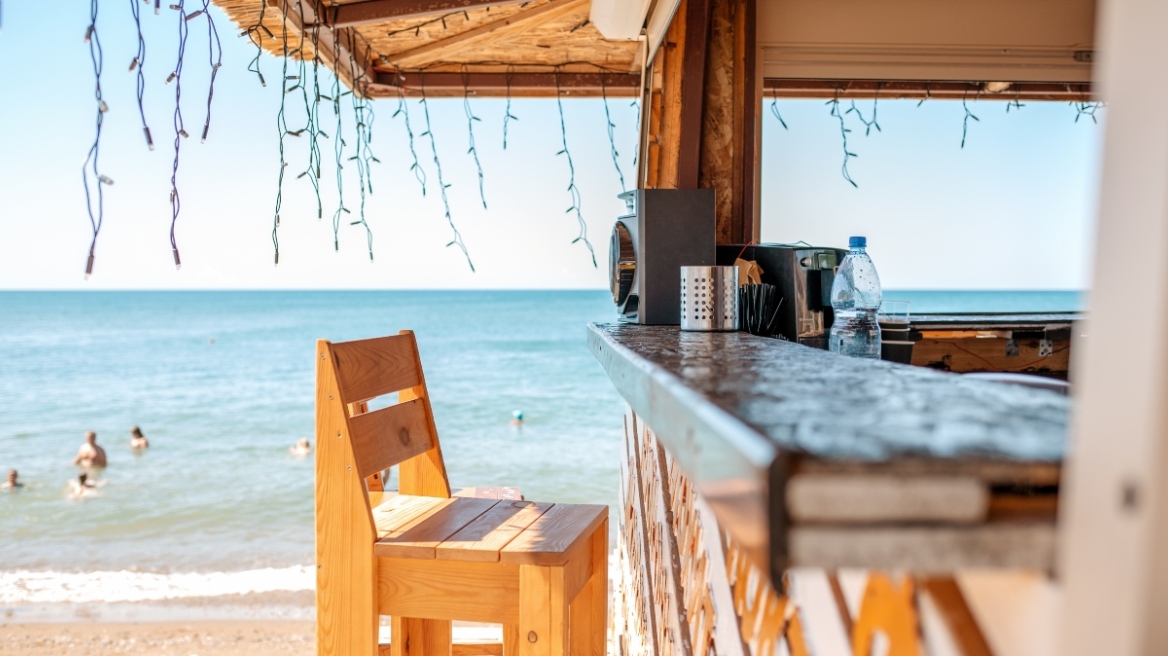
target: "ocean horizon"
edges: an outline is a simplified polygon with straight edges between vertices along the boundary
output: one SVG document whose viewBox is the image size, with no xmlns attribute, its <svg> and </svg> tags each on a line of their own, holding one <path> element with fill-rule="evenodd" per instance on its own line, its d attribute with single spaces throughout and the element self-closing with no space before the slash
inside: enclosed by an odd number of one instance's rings
<svg viewBox="0 0 1168 656">
<path fill-rule="evenodd" d="M 288 448 L 300 437 L 314 438 L 314 343 L 319 337 L 337 341 L 415 330 L 451 481 L 455 487 L 518 485 L 527 498 L 618 506 L 623 404 L 586 344 L 586 324 L 616 319 L 608 291 L 110 291 L 0 291 L 0 395 L 6 400 L 0 415 L 0 470 L 18 469 L 24 488 L 0 495 L 0 608 L 13 622 L 44 605 L 156 602 L 312 591 L 313 581 L 313 460 L 293 457 Z M 1085 297 L 1081 292 L 888 291 L 884 299 L 911 301 L 911 312 L 1081 311 Z M 71 499 L 67 486 L 78 474 L 71 461 L 87 430 L 95 430 L 110 460 L 93 495 Z M 144 454 L 129 450 L 129 429 L 139 425 L 152 444 Z M 526 416 L 522 427 L 509 423 L 516 409 Z"/>
</svg>

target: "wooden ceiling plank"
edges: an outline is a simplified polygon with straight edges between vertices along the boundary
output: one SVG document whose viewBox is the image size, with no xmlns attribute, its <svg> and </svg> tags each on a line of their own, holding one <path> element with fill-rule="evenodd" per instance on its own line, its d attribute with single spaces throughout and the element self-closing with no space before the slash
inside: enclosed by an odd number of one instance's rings
<svg viewBox="0 0 1168 656">
<path fill-rule="evenodd" d="M 559 18 L 579 8 L 586 0 L 552 0 L 546 4 L 520 12 L 503 19 L 491 22 L 437 41 L 388 56 L 389 60 L 396 66 L 404 69 L 413 68 L 427 61 L 432 61 L 439 57 L 446 56 L 488 39 L 514 35 Z"/>
<path fill-rule="evenodd" d="M 332 8 L 330 26 L 343 28 L 382 22 L 440 15 L 470 10 L 519 4 L 528 0 L 368 0 L 363 2 L 349 3 Z"/>
</svg>

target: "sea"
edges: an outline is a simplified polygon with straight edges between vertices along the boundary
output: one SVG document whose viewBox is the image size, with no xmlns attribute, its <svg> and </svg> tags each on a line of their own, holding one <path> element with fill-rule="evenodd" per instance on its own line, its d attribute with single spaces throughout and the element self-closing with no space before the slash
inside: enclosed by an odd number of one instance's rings
<svg viewBox="0 0 1168 656">
<path fill-rule="evenodd" d="M 23 488 L 0 495 L 0 622 L 64 619 L 134 619 L 215 614 L 207 608 L 232 608 L 250 598 L 280 601 L 257 604 L 278 616 L 309 617 L 313 579 L 313 464 L 288 450 L 300 437 L 314 438 L 314 355 L 316 339 L 345 340 L 384 335 L 411 328 L 416 333 L 451 483 L 460 486 L 519 486 L 526 498 L 618 506 L 623 402 L 587 349 L 586 324 L 614 320 L 610 294 L 602 291 L 209 291 L 205 292 L 0 292 L 0 474 L 17 468 Z M 1057 311 L 1082 311 L 1086 298 L 1078 292 L 886 291 L 885 299 L 909 301 L 911 313 Z M 70 463 L 88 430 L 95 431 L 110 460 L 90 494 L 77 498 L 68 489 L 79 471 Z M 143 453 L 129 449 L 130 427 L 139 426 L 152 445 Z M 524 413 L 521 426 L 510 422 L 515 411 Z"/>
</svg>

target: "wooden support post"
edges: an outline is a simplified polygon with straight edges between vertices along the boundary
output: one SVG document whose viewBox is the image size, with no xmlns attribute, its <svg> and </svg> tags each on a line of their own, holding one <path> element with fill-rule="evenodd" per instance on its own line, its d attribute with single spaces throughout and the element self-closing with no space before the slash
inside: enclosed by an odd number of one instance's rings
<svg viewBox="0 0 1168 656">
<path fill-rule="evenodd" d="M 682 0 L 663 41 L 649 67 L 641 165 L 638 175 L 641 185 L 648 188 L 714 188 L 716 193 L 718 243 L 741 243 L 758 239 L 760 127 L 762 92 L 756 33 L 756 0 Z"/>
</svg>

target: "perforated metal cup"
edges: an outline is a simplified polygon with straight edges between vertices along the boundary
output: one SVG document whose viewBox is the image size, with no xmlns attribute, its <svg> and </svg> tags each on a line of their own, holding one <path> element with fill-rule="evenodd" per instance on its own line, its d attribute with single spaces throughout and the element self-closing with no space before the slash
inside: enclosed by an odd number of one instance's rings
<svg viewBox="0 0 1168 656">
<path fill-rule="evenodd" d="M 733 266 L 686 266 L 680 268 L 681 300 L 680 328 L 685 331 L 737 331 L 739 322 L 738 311 L 738 268 Z"/>
</svg>

